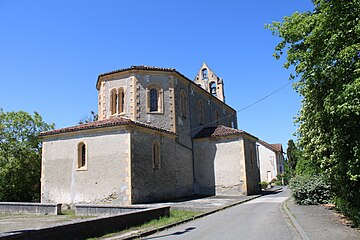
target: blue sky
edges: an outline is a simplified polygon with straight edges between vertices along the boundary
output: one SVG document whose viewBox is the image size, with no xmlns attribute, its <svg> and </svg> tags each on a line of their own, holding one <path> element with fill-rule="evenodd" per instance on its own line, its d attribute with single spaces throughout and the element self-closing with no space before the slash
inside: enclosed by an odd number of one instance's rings
<svg viewBox="0 0 360 240">
<path fill-rule="evenodd" d="M 92 110 L 97 111 L 97 92 L 95 85 L 98 74 L 135 65 L 143 65 L 175 68 L 192 80 L 204 60 L 216 74 L 224 79 L 226 102 L 236 110 L 246 107 L 286 84 L 290 72 L 282 67 L 283 61 L 277 61 L 272 56 L 275 46 L 280 41 L 264 28 L 265 24 L 280 20 L 285 16 L 297 11 L 306 11 L 312 8 L 311 1 L 296 0 L 214 1 L 194 1 L 190 0 L 176 1 L 117 0 L 91 1 L 36 1 L 0 0 L 0 107 L 5 111 L 18 111 L 39 112 L 46 122 L 55 123 L 56 128 L 76 125 L 80 118 L 88 114 Z M 238 127 L 270 143 L 282 143 L 284 147 L 296 129 L 292 120 L 300 108 L 300 98 L 289 85 L 268 98 L 238 113 Z"/>
</svg>

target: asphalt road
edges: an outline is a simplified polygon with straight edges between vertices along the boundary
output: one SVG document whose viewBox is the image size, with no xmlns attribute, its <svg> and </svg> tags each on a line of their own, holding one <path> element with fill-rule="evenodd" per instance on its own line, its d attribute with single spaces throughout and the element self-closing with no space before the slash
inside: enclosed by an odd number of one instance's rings
<svg viewBox="0 0 360 240">
<path fill-rule="evenodd" d="M 281 203 L 287 199 L 290 194 L 289 189 L 285 188 L 282 192 L 266 195 L 246 203 L 238 205 L 208 216 L 175 227 L 149 236 L 143 239 L 185 239 L 189 240 L 194 239 L 198 240 L 205 239 L 207 240 L 216 239 L 273 239 L 279 240 L 284 239 L 301 239 L 297 232 L 292 226 L 286 215 L 281 208 Z"/>
</svg>

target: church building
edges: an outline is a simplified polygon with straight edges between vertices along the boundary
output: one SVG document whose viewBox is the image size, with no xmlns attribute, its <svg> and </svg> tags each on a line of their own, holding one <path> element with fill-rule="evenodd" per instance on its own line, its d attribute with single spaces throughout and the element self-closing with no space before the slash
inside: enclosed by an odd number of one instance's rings
<svg viewBox="0 0 360 240">
<path fill-rule="evenodd" d="M 98 92 L 98 120 L 96 121 L 41 133 L 43 144 L 41 187 L 41 201 L 45 203 L 49 202 L 64 203 L 111 203 L 124 204 L 143 203 L 169 200 L 196 195 L 246 195 L 259 193 L 260 174 L 256 150 L 257 138 L 244 131 L 237 129 L 237 118 L 236 111 L 225 103 L 224 82 L 204 62 L 195 78 L 191 80 L 173 68 L 164 68 L 145 66 L 133 66 L 99 75 L 96 84 Z"/>
</svg>

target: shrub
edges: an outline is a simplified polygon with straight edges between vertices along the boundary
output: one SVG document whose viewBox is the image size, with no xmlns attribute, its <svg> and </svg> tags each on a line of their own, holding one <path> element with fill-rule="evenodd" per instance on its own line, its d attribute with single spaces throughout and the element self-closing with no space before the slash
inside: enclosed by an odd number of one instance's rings
<svg viewBox="0 0 360 240">
<path fill-rule="evenodd" d="M 346 199 L 344 199 L 340 197 L 335 197 L 334 200 L 337 209 L 339 210 L 345 215 L 351 219 L 355 227 L 359 227 L 360 225 L 360 215 L 359 208 L 354 204 Z"/>
<path fill-rule="evenodd" d="M 289 185 L 290 189 L 292 190 L 292 194 L 296 202 L 301 205 L 314 205 L 319 204 L 328 203 L 330 199 L 330 186 L 323 176 L 316 175 L 314 176 L 297 176 L 291 179 Z"/>
<path fill-rule="evenodd" d="M 265 181 L 259 183 L 259 184 L 261 188 L 262 189 L 266 189 L 268 187 L 269 183 L 267 182 L 263 182 Z"/>
<path fill-rule="evenodd" d="M 273 182 L 272 184 L 276 186 L 280 186 L 284 185 L 285 184 L 285 180 L 283 185 L 282 178 L 282 176 L 278 175 L 280 176 L 274 181 Z"/>
</svg>

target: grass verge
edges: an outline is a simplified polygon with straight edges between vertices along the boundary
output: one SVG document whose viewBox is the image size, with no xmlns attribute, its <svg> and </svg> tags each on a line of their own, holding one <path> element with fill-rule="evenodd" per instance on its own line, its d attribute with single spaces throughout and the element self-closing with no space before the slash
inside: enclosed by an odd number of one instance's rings
<svg viewBox="0 0 360 240">
<path fill-rule="evenodd" d="M 170 215 L 167 217 L 162 217 L 158 219 L 152 220 L 148 222 L 141 225 L 136 226 L 117 232 L 107 234 L 99 238 L 91 238 L 91 240 L 109 238 L 114 236 L 124 234 L 133 231 L 137 231 L 149 229 L 152 229 L 164 226 L 177 222 L 196 216 L 202 213 L 202 212 L 185 211 L 181 210 L 170 210 Z"/>
</svg>

